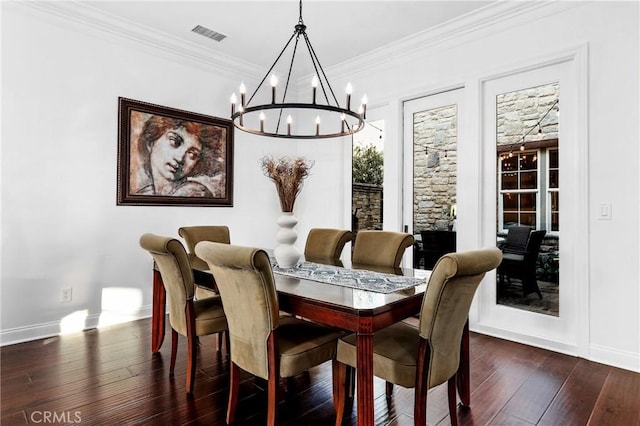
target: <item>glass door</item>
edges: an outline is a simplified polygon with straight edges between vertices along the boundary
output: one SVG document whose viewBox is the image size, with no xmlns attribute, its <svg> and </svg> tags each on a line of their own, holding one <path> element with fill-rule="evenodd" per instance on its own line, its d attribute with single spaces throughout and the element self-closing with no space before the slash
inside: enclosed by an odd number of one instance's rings
<svg viewBox="0 0 640 426">
<path fill-rule="evenodd" d="M 560 191 L 559 181 L 560 171 L 558 159 L 559 149 L 559 100 L 560 86 L 558 81 L 498 94 L 496 98 L 496 128 L 497 242 L 504 254 L 503 262 L 497 272 L 497 303 L 509 307 L 552 316 L 559 316 L 560 213 L 559 209 Z"/>
<path fill-rule="evenodd" d="M 477 297 L 479 304 L 476 328 L 487 333 L 515 339 L 569 353 L 575 353 L 579 346 L 578 316 L 581 309 L 580 270 L 577 265 L 585 247 L 575 242 L 582 240 L 583 228 L 581 220 L 568 218 L 580 218 L 585 214 L 579 210 L 585 201 L 581 196 L 586 181 L 573 178 L 579 174 L 582 166 L 577 160 L 583 148 L 576 137 L 577 93 L 574 64 L 571 60 L 560 60 L 556 63 L 544 64 L 487 79 L 482 84 L 483 109 L 482 120 L 482 211 L 478 224 L 482 232 L 482 245 L 496 244 L 503 250 L 503 262 L 492 277 L 493 281 L 480 287 Z"/>
<path fill-rule="evenodd" d="M 461 109 L 463 89 L 456 89 L 405 102 L 404 106 L 405 174 L 404 202 L 405 208 L 404 219 L 408 232 L 412 232 L 416 240 L 413 252 L 413 268 L 432 269 L 439 257 L 449 252 L 455 252 L 457 244 L 457 193 L 458 171 L 457 151 L 460 131 L 459 120 Z"/>
</svg>

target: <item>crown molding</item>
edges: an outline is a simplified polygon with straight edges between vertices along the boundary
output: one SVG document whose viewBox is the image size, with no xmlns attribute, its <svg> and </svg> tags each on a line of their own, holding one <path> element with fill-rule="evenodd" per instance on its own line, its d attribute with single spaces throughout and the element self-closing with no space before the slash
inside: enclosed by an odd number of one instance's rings
<svg viewBox="0 0 640 426">
<path fill-rule="evenodd" d="M 551 1 L 532 0 L 534 1 L 497 1 L 477 10 L 439 25 L 388 44 L 337 65 L 327 68 L 328 73 L 332 74 L 332 78 L 348 77 L 352 79 L 359 74 L 363 74 L 373 67 L 383 68 L 411 55 L 424 55 L 425 49 L 446 48 L 495 33 L 510 27 L 574 7 L 579 6 L 581 2 Z M 232 56 L 209 50 L 197 44 L 180 39 L 108 13 L 91 6 L 89 1 L 45 1 L 7 2 L 3 4 L 18 4 L 106 34 L 140 44 L 162 55 L 185 58 L 196 65 L 208 68 L 234 79 L 243 78 L 250 80 L 260 79 L 267 70 L 263 66 L 243 61 Z M 298 77 L 298 85 L 304 85 L 311 75 Z"/>
<path fill-rule="evenodd" d="M 81 25 L 104 34 L 137 43 L 164 56 L 176 56 L 187 59 L 199 66 L 204 66 L 236 80 L 240 74 L 243 78 L 252 79 L 260 78 L 263 73 L 261 66 L 243 61 L 232 56 L 209 50 L 197 44 L 180 39 L 144 26 L 137 22 L 130 21 L 95 8 L 87 1 L 41 1 L 35 2 L 29 1 L 27 2 L 8 2 L 42 12 L 47 15 L 56 17 L 68 22 Z"/>
<path fill-rule="evenodd" d="M 428 49 L 446 49 L 463 43 L 492 35 L 521 24 L 531 22 L 549 15 L 557 14 L 568 9 L 580 6 L 580 2 L 550 1 L 532 0 L 534 1 L 497 1 L 467 14 L 397 41 L 385 45 L 327 69 L 335 78 L 348 77 L 353 79 L 354 75 L 367 73 L 371 68 L 384 68 L 410 56 L 423 56 Z M 305 80 L 311 77 L 305 76 Z"/>
</svg>

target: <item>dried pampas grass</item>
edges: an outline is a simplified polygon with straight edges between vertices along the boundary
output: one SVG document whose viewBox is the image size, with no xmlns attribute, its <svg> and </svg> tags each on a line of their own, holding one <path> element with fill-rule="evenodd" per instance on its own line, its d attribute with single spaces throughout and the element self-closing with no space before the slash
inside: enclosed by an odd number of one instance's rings
<svg viewBox="0 0 640 426">
<path fill-rule="evenodd" d="M 293 159 L 286 157 L 275 159 L 269 156 L 261 158 L 261 163 L 264 175 L 273 181 L 277 190 L 282 211 L 285 212 L 293 212 L 295 201 L 302 188 L 304 179 L 309 176 L 309 172 L 314 163 L 301 157 Z"/>
</svg>

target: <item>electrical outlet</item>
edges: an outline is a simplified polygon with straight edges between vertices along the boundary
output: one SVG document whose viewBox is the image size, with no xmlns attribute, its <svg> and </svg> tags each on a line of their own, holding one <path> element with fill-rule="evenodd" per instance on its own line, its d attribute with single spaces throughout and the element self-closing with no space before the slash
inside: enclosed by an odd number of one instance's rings
<svg viewBox="0 0 640 426">
<path fill-rule="evenodd" d="M 72 288 L 63 288 L 61 292 L 60 299 L 61 302 L 71 302 L 72 300 Z"/>
</svg>

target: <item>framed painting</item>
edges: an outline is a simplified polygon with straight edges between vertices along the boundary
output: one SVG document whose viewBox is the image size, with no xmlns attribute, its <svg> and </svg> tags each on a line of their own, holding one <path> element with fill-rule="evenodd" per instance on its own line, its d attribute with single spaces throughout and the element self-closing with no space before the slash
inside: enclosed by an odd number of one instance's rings
<svg viewBox="0 0 640 426">
<path fill-rule="evenodd" d="M 233 123 L 228 120 L 119 97 L 118 113 L 119 119 L 118 140 L 117 205 L 226 206 L 233 206 Z"/>
</svg>

